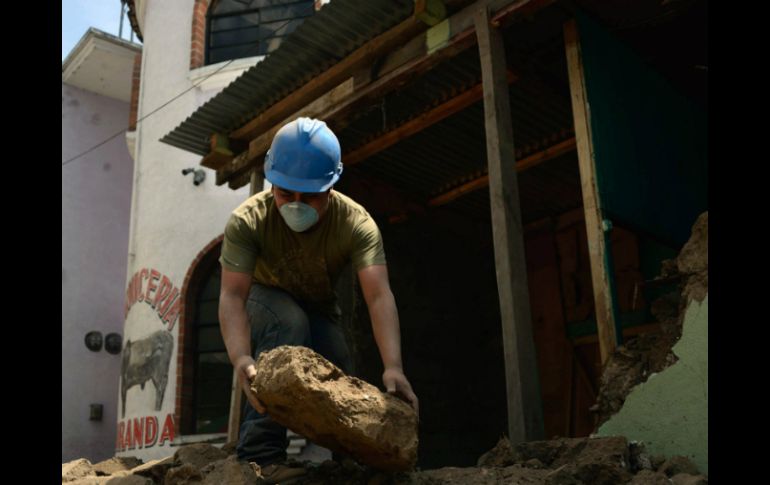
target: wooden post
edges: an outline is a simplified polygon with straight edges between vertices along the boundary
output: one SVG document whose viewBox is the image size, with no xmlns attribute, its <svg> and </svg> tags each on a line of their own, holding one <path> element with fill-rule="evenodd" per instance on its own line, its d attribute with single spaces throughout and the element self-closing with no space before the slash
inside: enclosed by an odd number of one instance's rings
<svg viewBox="0 0 770 485">
<path fill-rule="evenodd" d="M 516 170 L 511 117 L 503 40 L 499 31 L 491 26 L 488 7 L 483 5 L 476 13 L 474 20 L 478 43 L 482 74 L 491 209 L 497 279 L 500 303 L 506 375 L 509 440 L 514 444 L 526 441 L 544 439 L 543 417 L 530 309 L 523 235 Z"/>
<path fill-rule="evenodd" d="M 612 309 L 612 295 L 609 283 L 607 261 L 607 249 L 605 243 L 605 231 L 596 179 L 596 169 L 590 124 L 590 112 L 588 106 L 580 45 L 576 21 L 572 19 L 564 24 L 564 35 L 574 121 L 586 227 L 594 297 L 595 310 L 602 366 L 616 349 L 616 341 L 615 321 Z"/>
<path fill-rule="evenodd" d="M 250 197 L 262 191 L 264 183 L 264 176 L 261 172 L 262 167 L 258 166 L 253 169 L 251 173 L 250 188 Z"/>
</svg>

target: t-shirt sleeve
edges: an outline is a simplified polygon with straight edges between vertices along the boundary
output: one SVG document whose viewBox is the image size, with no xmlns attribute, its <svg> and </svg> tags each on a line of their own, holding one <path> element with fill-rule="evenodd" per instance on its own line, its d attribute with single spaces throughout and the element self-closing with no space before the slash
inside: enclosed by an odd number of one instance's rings
<svg viewBox="0 0 770 485">
<path fill-rule="evenodd" d="M 254 272 L 259 251 L 259 247 L 255 231 L 241 218 L 233 214 L 228 221 L 224 232 L 224 236 L 220 259 L 219 260 L 223 267 L 230 271 L 250 274 Z"/>
<path fill-rule="evenodd" d="M 386 263 L 383 241 L 379 229 L 374 221 L 370 216 L 359 223 L 354 230 L 352 241 L 352 252 L 351 259 L 353 267 L 356 272 L 368 266 Z"/>
</svg>

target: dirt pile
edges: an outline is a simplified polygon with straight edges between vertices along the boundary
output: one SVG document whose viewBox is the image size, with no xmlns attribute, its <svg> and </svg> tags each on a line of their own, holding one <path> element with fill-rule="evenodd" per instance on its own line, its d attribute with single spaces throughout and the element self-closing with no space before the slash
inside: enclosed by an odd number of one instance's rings
<svg viewBox="0 0 770 485">
<path fill-rule="evenodd" d="M 627 443 L 624 437 L 602 438 L 570 438 L 524 443 L 514 446 L 505 438 L 501 438 L 497 446 L 479 458 L 478 466 L 465 468 L 449 467 L 432 470 L 390 473 L 359 464 L 348 458 L 341 462 L 327 461 L 321 464 L 289 462 L 290 466 L 304 466 L 308 474 L 293 483 L 300 485 L 395 485 L 510 484 L 576 485 L 653 484 L 706 485 L 708 481 L 687 458 L 678 457 L 647 456 L 643 448 L 634 443 Z M 94 469 L 85 459 L 63 465 L 62 483 L 74 485 L 188 485 L 197 484 L 260 485 L 264 483 L 258 466 L 238 461 L 233 453 L 224 457 L 222 451 L 206 443 L 181 447 L 173 457 L 144 464 L 129 470 L 119 470 L 109 476 L 86 475 Z"/>
</svg>

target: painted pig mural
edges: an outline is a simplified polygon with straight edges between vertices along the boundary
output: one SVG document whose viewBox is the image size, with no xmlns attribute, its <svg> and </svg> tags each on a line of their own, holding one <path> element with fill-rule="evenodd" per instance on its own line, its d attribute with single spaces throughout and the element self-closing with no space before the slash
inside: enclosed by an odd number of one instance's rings
<svg viewBox="0 0 770 485">
<path fill-rule="evenodd" d="M 169 366 L 173 349 L 173 338 L 170 332 L 164 330 L 160 330 L 142 339 L 134 341 L 127 340 L 123 350 L 121 374 L 121 387 L 122 417 L 125 417 L 126 399 L 127 391 L 132 387 L 138 385 L 144 390 L 146 382 L 151 380 L 156 390 L 155 410 L 160 411 L 168 379 Z"/>
</svg>

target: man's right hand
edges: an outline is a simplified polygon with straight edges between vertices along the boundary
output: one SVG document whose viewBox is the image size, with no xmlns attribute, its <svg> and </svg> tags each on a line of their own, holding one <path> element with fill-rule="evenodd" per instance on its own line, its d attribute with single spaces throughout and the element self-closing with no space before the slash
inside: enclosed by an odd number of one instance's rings
<svg viewBox="0 0 770 485">
<path fill-rule="evenodd" d="M 242 389 L 252 407 L 262 414 L 266 414 L 266 410 L 264 406 L 258 398 L 256 392 L 251 388 L 251 384 L 256 374 L 255 363 L 254 359 L 248 356 L 243 356 L 238 361 L 238 378 Z"/>
</svg>

